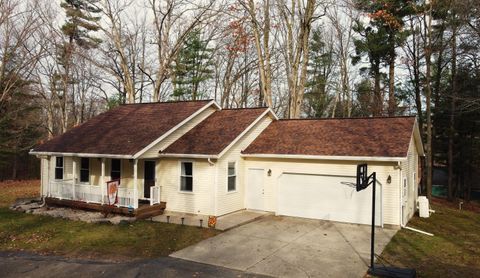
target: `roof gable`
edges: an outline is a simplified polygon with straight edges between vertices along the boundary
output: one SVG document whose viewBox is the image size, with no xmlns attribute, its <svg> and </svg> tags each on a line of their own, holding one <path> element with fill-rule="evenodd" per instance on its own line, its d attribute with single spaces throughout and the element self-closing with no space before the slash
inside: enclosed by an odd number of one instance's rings
<svg viewBox="0 0 480 278">
<path fill-rule="evenodd" d="M 270 110 L 267 108 L 246 108 L 244 109 L 224 109 L 215 112 L 165 149 L 161 154 L 165 155 L 173 154 L 176 155 L 219 155 L 250 127 L 261 116 Z"/>
<path fill-rule="evenodd" d="M 347 156 L 358 157 L 406 157 L 410 141 L 412 137 L 416 120 L 416 117 L 385 117 L 383 118 L 359 118 L 337 119 L 317 119 L 285 120 L 275 121 L 261 133 L 257 139 L 244 150 L 243 154 L 292 155 L 321 156 L 328 156 L 343 157 Z"/>
<path fill-rule="evenodd" d="M 150 103 L 122 105 L 99 115 L 59 136 L 56 137 L 34 148 L 33 152 L 47 152 L 70 153 L 125 155 L 132 156 L 186 120 L 198 111 L 215 103 L 209 99 L 204 101 L 191 101 Z"/>
</svg>

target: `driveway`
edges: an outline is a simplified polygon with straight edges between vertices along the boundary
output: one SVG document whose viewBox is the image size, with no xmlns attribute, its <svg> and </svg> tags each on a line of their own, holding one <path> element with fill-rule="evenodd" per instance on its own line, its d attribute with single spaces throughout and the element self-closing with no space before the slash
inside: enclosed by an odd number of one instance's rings
<svg viewBox="0 0 480 278">
<path fill-rule="evenodd" d="M 317 220 L 313 220 L 289 217 L 267 216 L 254 222 L 236 228 L 171 254 L 172 257 L 265 275 L 281 277 L 363 277 L 368 269 L 370 252 L 370 226 L 348 224 Z M 376 255 L 380 253 L 396 232 L 396 230 L 378 228 L 376 232 Z"/>
</svg>

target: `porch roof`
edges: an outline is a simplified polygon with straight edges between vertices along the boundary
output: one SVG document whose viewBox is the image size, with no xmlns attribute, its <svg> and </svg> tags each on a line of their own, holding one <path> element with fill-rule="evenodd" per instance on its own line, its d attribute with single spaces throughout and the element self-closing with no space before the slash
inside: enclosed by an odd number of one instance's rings
<svg viewBox="0 0 480 278">
<path fill-rule="evenodd" d="M 132 156 L 141 151 L 154 141 L 188 120 L 192 116 L 203 108 L 211 105 L 215 102 L 209 100 L 191 101 L 168 102 L 133 104 L 122 105 L 99 115 L 78 126 L 73 128 L 65 133 L 35 147 L 31 153 L 62 153 L 128 155 Z"/>
</svg>

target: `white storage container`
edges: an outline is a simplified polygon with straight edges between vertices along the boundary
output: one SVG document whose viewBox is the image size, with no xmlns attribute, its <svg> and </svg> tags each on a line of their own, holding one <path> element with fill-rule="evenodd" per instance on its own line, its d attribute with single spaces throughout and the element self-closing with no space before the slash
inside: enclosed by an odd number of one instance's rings
<svg viewBox="0 0 480 278">
<path fill-rule="evenodd" d="M 429 216 L 429 201 L 426 196 L 420 196 L 418 197 L 419 211 L 419 216 L 423 218 L 428 218 Z"/>
</svg>

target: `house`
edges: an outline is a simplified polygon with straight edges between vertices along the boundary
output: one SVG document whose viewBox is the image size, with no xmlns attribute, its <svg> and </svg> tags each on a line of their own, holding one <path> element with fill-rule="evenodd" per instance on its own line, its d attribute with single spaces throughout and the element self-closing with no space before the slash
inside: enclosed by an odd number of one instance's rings
<svg viewBox="0 0 480 278">
<path fill-rule="evenodd" d="M 49 199 L 94 204 L 106 203 L 106 181 L 120 179 L 117 207 L 139 210 L 141 206 L 154 206 L 162 203 L 170 211 L 204 215 L 219 216 L 244 209 L 269 211 L 282 215 L 364 224 L 371 222 L 371 188 L 357 193 L 352 185 L 355 181 L 356 164 L 368 162 L 369 172 L 377 172 L 377 223 L 399 227 L 407 222 L 415 212 L 418 190 L 419 156 L 424 155 L 416 117 L 359 118 L 339 119 L 279 120 L 270 108 L 222 109 L 212 100 L 122 105 L 102 114 L 32 149 L 30 153 L 41 158 L 41 194 Z"/>
</svg>

